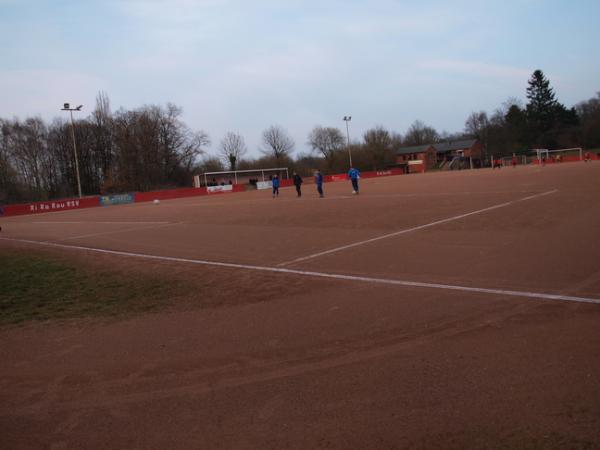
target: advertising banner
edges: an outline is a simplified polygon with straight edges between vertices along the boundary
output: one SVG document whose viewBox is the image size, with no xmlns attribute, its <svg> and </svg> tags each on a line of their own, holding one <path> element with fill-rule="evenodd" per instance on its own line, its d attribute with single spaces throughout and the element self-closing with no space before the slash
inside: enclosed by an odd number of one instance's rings
<svg viewBox="0 0 600 450">
<path fill-rule="evenodd" d="M 100 205 L 103 206 L 121 205 L 122 204 L 134 203 L 135 199 L 135 195 L 132 193 L 128 193 L 126 194 L 103 196 L 100 197 Z"/>
<path fill-rule="evenodd" d="M 271 189 L 272 187 L 272 182 L 270 181 L 258 181 L 256 184 L 258 190 Z"/>
<path fill-rule="evenodd" d="M 220 193 L 229 192 L 233 192 L 233 185 L 219 185 L 217 186 L 211 186 L 207 187 L 207 191 L 209 194 Z"/>
<path fill-rule="evenodd" d="M 0 208 L 2 210 L 0 216 L 11 216 L 29 214 L 34 214 L 69 210 L 100 206 L 99 197 L 86 197 L 84 198 L 70 199 L 31 203 L 25 204 L 7 205 Z"/>
</svg>

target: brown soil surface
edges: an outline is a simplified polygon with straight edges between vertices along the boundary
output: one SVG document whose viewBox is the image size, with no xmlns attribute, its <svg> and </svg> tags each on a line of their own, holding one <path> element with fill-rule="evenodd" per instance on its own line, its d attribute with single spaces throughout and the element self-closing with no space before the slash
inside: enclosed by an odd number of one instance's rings
<svg viewBox="0 0 600 450">
<path fill-rule="evenodd" d="M 191 291 L 162 312 L 118 319 L 88 319 L 32 324 L 0 330 L 0 448 L 583 448 L 600 448 L 600 305 L 418 287 L 406 287 L 144 259 L 69 249 L 41 249 L 72 258 L 81 264 L 154 274 L 168 282 L 184 279 Z M 268 192 L 257 192 L 1 219 L 2 238 L 31 240 L 172 257 L 272 266 L 316 253 L 509 202 L 506 206 L 288 265 L 299 270 L 586 297 L 600 299 L 600 164 L 571 163 L 544 167 L 438 173 L 363 180 L 360 196 L 350 196 L 348 183 L 326 184 L 326 199 L 319 199 L 309 184 L 299 200 L 292 188 L 282 190 L 282 198 L 272 199 Z M 36 244 L 0 239 L 0 249 L 40 250 Z M 521 199 L 553 190 L 557 192 L 527 200 Z"/>
</svg>

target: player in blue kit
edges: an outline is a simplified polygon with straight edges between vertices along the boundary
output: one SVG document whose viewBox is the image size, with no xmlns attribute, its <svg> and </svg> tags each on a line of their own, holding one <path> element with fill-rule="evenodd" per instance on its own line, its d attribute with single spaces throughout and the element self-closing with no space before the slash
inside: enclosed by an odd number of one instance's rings
<svg viewBox="0 0 600 450">
<path fill-rule="evenodd" d="M 350 178 L 352 185 L 353 190 L 352 193 L 355 194 L 359 194 L 359 186 L 358 181 L 360 177 L 360 172 L 358 169 L 351 167 L 348 173 L 348 177 Z"/>
</svg>

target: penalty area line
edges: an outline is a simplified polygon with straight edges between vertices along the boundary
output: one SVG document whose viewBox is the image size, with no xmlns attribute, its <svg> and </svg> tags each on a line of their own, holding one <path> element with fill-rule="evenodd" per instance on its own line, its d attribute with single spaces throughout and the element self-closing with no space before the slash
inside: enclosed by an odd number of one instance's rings
<svg viewBox="0 0 600 450">
<path fill-rule="evenodd" d="M 555 190 L 548 191 L 532 195 L 519 199 L 506 202 L 466 213 L 425 224 L 387 234 L 361 241 L 356 242 L 335 248 L 320 252 L 277 264 L 278 267 L 283 267 L 323 256 L 374 242 L 381 240 L 424 229 L 461 219 L 478 214 L 509 206 L 517 203 L 559 192 L 556 188 Z"/>
<path fill-rule="evenodd" d="M 37 224 L 96 224 L 119 225 L 136 225 L 159 224 L 169 224 L 174 222 L 160 221 L 33 221 L 28 223 Z"/>
<path fill-rule="evenodd" d="M 275 267 L 261 266 L 173 257 L 95 248 L 82 246 L 68 245 L 44 241 L 38 241 L 0 237 L 1 240 L 37 245 L 84 251 L 135 258 L 219 267 L 295 275 L 314 278 L 329 279 L 393 286 L 399 286 L 485 294 L 506 296 L 551 301 L 564 301 L 581 303 L 600 304 L 600 299 L 596 298 L 583 297 L 544 293 L 523 291 L 442 284 L 382 278 L 300 270 Z"/>
<path fill-rule="evenodd" d="M 158 224 L 141 226 L 137 227 L 130 227 L 128 228 L 110 231 L 99 232 L 81 235 L 72 236 L 61 239 L 58 240 L 65 241 L 74 240 L 91 237 L 104 236 L 123 233 L 135 231 L 140 231 L 150 229 L 156 229 L 181 224 L 181 222 L 165 222 Z"/>
</svg>

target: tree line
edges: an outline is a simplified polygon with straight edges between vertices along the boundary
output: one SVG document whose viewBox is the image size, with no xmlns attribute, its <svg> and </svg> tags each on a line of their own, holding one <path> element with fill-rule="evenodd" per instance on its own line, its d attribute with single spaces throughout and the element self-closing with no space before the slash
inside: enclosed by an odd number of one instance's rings
<svg viewBox="0 0 600 450">
<path fill-rule="evenodd" d="M 419 120 L 415 121 L 403 135 L 380 126 L 367 130 L 360 139 L 349 143 L 341 130 L 334 127 L 316 126 L 306 135 L 310 153 L 294 155 L 295 142 L 283 127 L 274 124 L 262 132 L 259 158 L 246 158 L 247 148 L 241 133 L 227 132 L 217 144 L 214 154 L 207 152 L 211 142 L 208 133 L 191 129 L 182 121 L 182 109 L 170 103 L 165 106 L 149 105 L 132 110 L 122 109 L 112 113 L 108 96 L 102 92 L 97 95 L 95 108 L 87 118 L 76 120 L 74 128 L 83 195 L 106 194 L 133 191 L 141 191 L 190 185 L 193 174 L 211 171 L 255 169 L 273 167 L 289 167 L 301 174 L 308 175 L 317 168 L 329 174 L 347 170 L 350 150 L 353 165 L 363 170 L 380 170 L 395 164 L 395 151 L 404 147 L 470 138 L 480 139 L 488 156 L 521 153 L 533 148 L 556 148 L 581 147 L 592 149 L 600 147 L 600 91 L 595 97 L 568 108 L 558 101 L 549 81 L 541 70 L 536 70 L 528 81 L 525 106 L 517 99 L 511 98 L 493 112 L 479 111 L 470 114 L 462 131 L 454 133 L 441 132 Z M 0 119 L 0 203 L 40 200 L 74 196 L 77 192 L 75 161 L 70 122 L 58 118 L 47 124 L 37 116 L 24 119 Z"/>
</svg>

